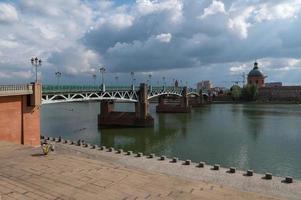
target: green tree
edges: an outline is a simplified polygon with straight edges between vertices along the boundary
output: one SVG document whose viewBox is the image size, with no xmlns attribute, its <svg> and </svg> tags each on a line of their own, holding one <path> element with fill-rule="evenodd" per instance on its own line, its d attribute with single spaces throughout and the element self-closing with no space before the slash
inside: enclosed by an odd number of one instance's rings
<svg viewBox="0 0 301 200">
<path fill-rule="evenodd" d="M 242 99 L 248 101 L 253 101 L 257 100 L 258 96 L 258 89 L 256 85 L 248 85 L 246 86 L 242 89 L 241 96 Z"/>
<path fill-rule="evenodd" d="M 237 85 L 233 85 L 230 89 L 232 99 L 235 101 L 238 101 L 240 99 L 241 93 L 241 88 Z"/>
</svg>

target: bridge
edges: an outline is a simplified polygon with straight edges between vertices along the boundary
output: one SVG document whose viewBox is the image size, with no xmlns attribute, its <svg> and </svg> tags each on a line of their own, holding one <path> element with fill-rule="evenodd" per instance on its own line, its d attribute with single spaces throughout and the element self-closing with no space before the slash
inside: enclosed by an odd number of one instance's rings
<svg viewBox="0 0 301 200">
<path fill-rule="evenodd" d="M 43 85 L 42 90 L 42 104 L 62 103 L 67 102 L 89 101 L 114 100 L 133 102 L 139 102 L 138 95 L 140 88 L 139 86 L 109 86 L 104 89 L 99 86 L 88 86 L 66 85 L 62 85 L 58 86 L 52 85 Z M 183 97 L 182 93 L 185 87 L 165 86 L 157 87 L 147 86 L 147 99 L 150 100 L 156 97 L 167 95 L 170 96 L 174 96 Z M 199 96 L 201 95 L 196 89 L 190 88 L 189 87 L 187 95 L 192 96 L 192 95 Z M 208 92 L 202 92 L 203 96 L 208 96 Z"/>
<path fill-rule="evenodd" d="M 153 127 L 154 121 L 148 110 L 149 102 L 155 99 L 159 101 L 155 112 L 172 113 L 190 112 L 192 106 L 198 106 L 204 104 L 203 96 L 208 96 L 208 92 L 203 92 L 190 88 L 169 86 L 155 87 L 149 86 L 143 83 L 138 86 L 99 86 L 83 86 L 61 85 L 57 86 L 53 85 L 42 85 L 38 82 L 24 85 L 0 85 L 0 140 L 14 141 L 15 143 L 28 144 L 34 146 L 39 145 L 40 127 L 40 106 L 46 104 L 91 101 L 100 101 L 100 114 L 98 117 L 98 123 L 100 127 L 116 127 L 120 126 L 125 127 Z M 135 104 L 135 112 L 119 112 L 114 110 L 114 105 L 116 101 L 121 101 Z"/>
<path fill-rule="evenodd" d="M 100 126 L 103 127 L 129 126 L 142 127 L 153 126 L 154 120 L 148 111 L 149 101 L 157 97 L 158 100 L 158 104 L 156 108 L 156 112 L 160 113 L 183 113 L 191 111 L 191 105 L 201 105 L 203 102 L 203 95 L 208 95 L 207 93 L 201 92 L 191 88 L 170 86 L 154 87 L 142 83 L 140 86 L 103 86 L 105 85 L 97 86 L 83 86 L 61 85 L 57 86 L 51 85 L 43 85 L 42 90 L 42 104 L 46 104 L 70 102 L 93 101 L 100 101 L 101 103 L 100 109 L 101 109 L 98 121 Z M 135 103 L 135 112 L 122 112 L 114 111 L 114 103 L 117 101 L 121 101 L 131 103 Z M 171 98 L 177 97 L 180 101 L 176 105 L 166 102 Z"/>
</svg>

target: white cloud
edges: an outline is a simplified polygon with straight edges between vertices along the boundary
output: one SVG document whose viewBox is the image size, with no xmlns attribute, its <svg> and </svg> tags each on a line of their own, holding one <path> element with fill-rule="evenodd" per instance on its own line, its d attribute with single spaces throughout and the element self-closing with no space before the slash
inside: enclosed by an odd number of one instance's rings
<svg viewBox="0 0 301 200">
<path fill-rule="evenodd" d="M 18 18 L 18 13 L 14 6 L 10 4 L 4 3 L 0 3 L 0 22 L 11 22 L 18 21 L 19 17 Z"/>
<path fill-rule="evenodd" d="M 214 0 L 213 0 L 211 5 L 208 7 L 204 9 L 204 13 L 199 17 L 202 19 L 206 18 L 206 17 L 220 13 L 222 13 L 226 14 L 224 3 L 220 1 Z"/>
<path fill-rule="evenodd" d="M 175 23 L 181 21 L 182 16 L 182 12 L 183 6 L 182 0 L 137 0 L 136 3 L 136 9 L 137 11 L 139 16 L 142 16 L 160 12 L 167 12 L 171 15 L 169 16 L 171 20 L 171 21 Z"/>
<path fill-rule="evenodd" d="M 250 21 L 249 23 L 248 20 L 254 10 L 254 7 L 251 6 L 244 9 L 245 10 L 235 11 L 232 15 L 234 15 L 230 17 L 228 25 L 230 29 L 242 39 L 244 39 L 248 37 L 248 29 L 251 25 Z"/>
<path fill-rule="evenodd" d="M 255 19 L 257 22 L 261 22 L 265 21 L 281 19 L 296 18 L 297 16 L 298 11 L 299 11 L 301 6 L 301 2 L 296 1 L 295 3 L 284 3 L 275 5 L 265 4 L 259 5 L 259 7 L 255 12 Z"/>
<path fill-rule="evenodd" d="M 115 14 L 117 15 L 110 16 L 108 20 L 109 20 L 108 23 L 120 30 L 121 29 L 127 28 L 133 25 L 133 22 L 135 18 L 133 16 L 125 14 Z"/>
<path fill-rule="evenodd" d="M 172 37 L 173 36 L 169 33 L 163 33 L 158 35 L 157 34 L 156 39 L 159 40 L 161 42 L 165 43 L 169 43 L 171 41 Z"/>
</svg>

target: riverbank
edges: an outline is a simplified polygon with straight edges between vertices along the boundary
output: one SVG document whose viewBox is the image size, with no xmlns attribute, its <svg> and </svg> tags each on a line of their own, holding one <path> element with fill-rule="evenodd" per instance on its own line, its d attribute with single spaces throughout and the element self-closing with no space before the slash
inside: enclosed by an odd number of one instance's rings
<svg viewBox="0 0 301 200">
<path fill-rule="evenodd" d="M 292 105 L 296 105 L 301 104 L 301 102 L 297 101 L 296 102 L 294 101 L 213 101 L 212 104 L 251 104 L 249 105 L 256 104 L 254 105 L 258 104 L 269 105 L 278 104 L 282 105 L 283 103 L 283 105 L 287 104 Z"/>
<path fill-rule="evenodd" d="M 251 177 L 242 176 L 243 172 L 237 172 L 233 174 L 226 173 L 226 169 L 221 169 L 217 171 L 212 170 L 206 164 L 205 168 L 197 168 L 194 164 L 188 165 L 183 165 L 180 161 L 176 163 L 170 163 L 169 159 L 160 162 L 157 157 L 150 159 L 144 156 L 140 157 L 133 155 L 128 156 L 123 153 L 119 154 L 114 150 L 110 152 L 106 150 L 101 150 L 81 147 L 66 144 L 56 143 L 56 151 L 51 153 L 47 156 L 42 156 L 40 148 L 34 148 L 2 142 L 0 142 L 0 194 L 3 199 L 120 199 L 235 199 L 274 199 L 278 198 L 289 199 L 298 199 L 301 195 L 301 184 L 298 180 L 291 184 L 281 183 L 281 178 L 275 177 L 271 180 L 260 179 L 262 175 L 255 174 Z"/>
</svg>

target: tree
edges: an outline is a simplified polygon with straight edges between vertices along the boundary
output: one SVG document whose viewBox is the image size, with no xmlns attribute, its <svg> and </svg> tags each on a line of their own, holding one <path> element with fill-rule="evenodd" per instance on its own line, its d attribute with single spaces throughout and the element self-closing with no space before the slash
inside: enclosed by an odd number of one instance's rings
<svg viewBox="0 0 301 200">
<path fill-rule="evenodd" d="M 258 96 L 258 89 L 256 85 L 248 85 L 246 86 L 242 89 L 241 96 L 242 99 L 248 101 L 253 101 L 257 100 Z"/>
<path fill-rule="evenodd" d="M 232 99 L 235 101 L 239 100 L 241 95 L 241 88 L 237 85 L 233 85 L 230 89 Z"/>
</svg>

